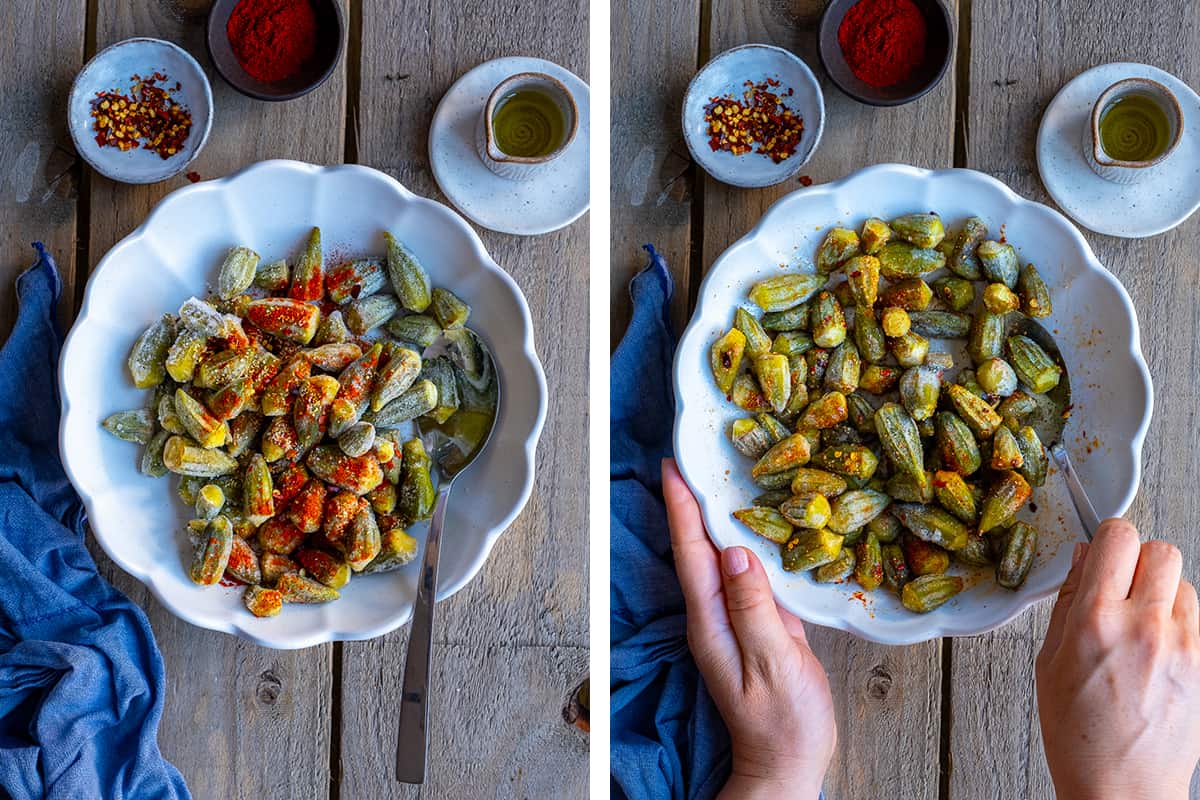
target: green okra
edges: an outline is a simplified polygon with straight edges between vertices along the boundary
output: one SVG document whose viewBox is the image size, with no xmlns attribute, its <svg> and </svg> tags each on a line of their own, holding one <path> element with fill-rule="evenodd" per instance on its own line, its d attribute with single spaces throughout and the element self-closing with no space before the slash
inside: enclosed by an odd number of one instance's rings
<svg viewBox="0 0 1200 800">
<path fill-rule="evenodd" d="M 907 278 L 915 278 L 944 267 L 947 259 L 944 254 L 933 248 L 919 248 L 907 242 L 893 241 L 883 247 L 878 254 L 882 276 L 890 280 L 901 280 Z"/>
<path fill-rule="evenodd" d="M 945 230 L 942 220 L 937 214 L 929 213 L 915 213 L 901 216 L 892 220 L 890 227 L 899 238 L 919 248 L 936 248 L 945 237 Z"/>
<path fill-rule="evenodd" d="M 252 285 L 257 288 L 272 292 L 283 291 L 290 283 L 290 275 L 288 266 L 286 261 L 281 259 L 270 263 L 259 262 Z"/>
<path fill-rule="evenodd" d="M 1062 370 L 1038 344 L 1028 337 L 1016 335 L 1008 338 L 1007 345 L 1009 361 L 1019 380 L 1034 392 L 1039 394 L 1051 391 L 1057 386 L 1061 378 Z"/>
<path fill-rule="evenodd" d="M 420 313 L 425 311 L 431 305 L 432 299 L 429 276 L 415 255 L 391 234 L 385 231 L 384 236 L 387 247 L 387 268 L 389 278 L 400 304 L 409 311 Z"/>
<path fill-rule="evenodd" d="M 386 287 L 388 280 L 383 260 L 379 258 L 363 258 L 342 263 L 330 269 L 326 276 L 326 291 L 331 301 L 340 305 L 376 294 Z"/>
<path fill-rule="evenodd" d="M 843 537 L 826 529 L 801 529 L 793 534 L 781 547 L 782 560 L 784 570 L 793 572 L 809 570 L 831 562 L 837 558 L 842 549 Z"/>
<path fill-rule="evenodd" d="M 836 270 L 845 262 L 858 253 L 860 244 L 858 234 L 851 229 L 834 227 L 829 230 L 819 246 L 816 255 L 816 266 L 819 273 L 823 276 Z"/>
<path fill-rule="evenodd" d="M 142 409 L 118 412 L 107 417 L 102 423 L 103 428 L 118 439 L 139 444 L 147 444 L 154 435 L 155 427 L 155 416 L 150 409 Z"/>
<path fill-rule="evenodd" d="M 846 534 L 853 530 L 864 527 L 886 510 L 891 501 L 890 497 L 884 493 L 867 489 L 858 489 L 845 492 L 836 498 L 831 505 L 827 525 L 832 532 Z"/>
<path fill-rule="evenodd" d="M 158 430 L 146 445 L 139 466 L 139 472 L 149 477 L 164 477 L 169 471 L 163 461 L 163 453 L 166 442 L 173 433 L 166 430 Z"/>
<path fill-rule="evenodd" d="M 322 299 L 325 291 L 324 284 L 323 259 L 320 228 L 314 227 L 310 232 L 306 245 L 292 272 L 288 295 L 293 301 L 313 301 Z"/>
<path fill-rule="evenodd" d="M 934 574 L 916 577 L 905 584 L 901 594 L 901 601 L 905 608 L 916 613 L 927 613 L 939 607 L 961 592 L 965 586 L 962 577 Z"/>
<path fill-rule="evenodd" d="M 846 339 L 847 331 L 846 321 L 842 307 L 832 293 L 824 291 L 817 295 L 810 307 L 811 319 L 810 327 L 814 344 L 820 347 L 829 349 L 837 347 Z"/>
<path fill-rule="evenodd" d="M 732 516 L 756 534 L 770 540 L 780 544 L 788 541 L 793 531 L 793 526 L 781 512 L 773 508 L 757 507 L 742 509 L 733 512 Z"/>
<path fill-rule="evenodd" d="M 443 332 L 441 326 L 430 316 L 419 314 L 408 314 L 410 315 L 393 317 L 385 326 L 389 334 L 399 341 L 411 344 L 421 349 L 431 346 Z"/>
<path fill-rule="evenodd" d="M 365 567 L 360 571 L 364 574 L 382 573 L 396 570 L 415 560 L 418 548 L 417 541 L 402 529 L 397 527 L 383 532 L 381 536 L 381 546 L 379 554 Z"/>
<path fill-rule="evenodd" d="M 964 339 L 969 335 L 971 323 L 971 317 L 966 314 L 953 311 L 933 310 L 915 310 L 908 312 L 912 331 L 924 337 L 942 339 Z"/>
<path fill-rule="evenodd" d="M 1028 264 L 1020 271 L 1017 282 L 1017 287 L 1020 297 L 1021 308 L 1027 316 L 1037 318 L 1046 317 L 1053 313 L 1052 301 L 1046 284 L 1033 264 Z"/>
<path fill-rule="evenodd" d="M 142 333 L 135 342 L 127 361 L 127 366 L 136 387 L 140 389 L 147 389 L 159 385 L 167 375 L 165 363 L 170 348 L 176 337 L 177 326 L 174 316 L 164 315 Z"/>
<path fill-rule="evenodd" d="M 353 301 L 345 306 L 343 315 L 347 326 L 353 334 L 361 336 L 389 321 L 402 308 L 400 303 L 394 296 L 383 294 L 376 294 Z"/>
<path fill-rule="evenodd" d="M 920 487 L 924 487 L 928 481 L 924 466 L 924 453 L 918 430 L 913 419 L 903 406 L 895 403 L 885 403 L 875 413 L 875 426 L 884 450 L 898 470 L 912 477 Z"/>
<path fill-rule="evenodd" d="M 869 218 L 864 222 L 860 238 L 860 250 L 866 254 L 876 254 L 891 239 L 893 232 L 891 228 L 884 220 L 877 218 Z"/>
<path fill-rule="evenodd" d="M 947 550 L 956 551 L 965 546 L 969 528 L 948 512 L 933 505 L 910 503 L 892 503 L 891 512 L 904 527 L 920 539 L 937 545 Z"/>
<path fill-rule="evenodd" d="M 982 269 L 976 252 L 979 245 L 986 237 L 988 232 L 986 225 L 980 217 L 970 217 L 965 221 L 963 226 L 953 238 L 953 244 L 946 265 L 953 274 L 961 278 L 973 281 L 982 278 Z"/>
<path fill-rule="evenodd" d="M 194 547 L 189 576 L 193 582 L 202 585 L 213 585 L 221 579 L 228 563 L 234 540 L 233 527 L 227 517 L 217 516 L 208 524 L 204 533 L 197 541 Z"/>
<path fill-rule="evenodd" d="M 377 412 L 371 413 L 368 420 L 378 429 L 389 429 L 399 427 L 405 423 L 434 410 L 438 404 L 438 389 L 430 380 L 423 378 L 418 380 L 408 389 Z"/>
<path fill-rule="evenodd" d="M 397 509 L 401 518 L 409 525 L 432 515 L 435 497 L 431 473 L 431 461 L 420 439 L 414 438 L 404 442 L 402 448 L 403 464 Z"/>
<path fill-rule="evenodd" d="M 1003 284 L 1010 289 L 1016 288 L 1019 270 L 1018 258 L 1015 250 L 1011 244 L 988 240 L 979 244 L 976 251 L 983 273 L 989 281 Z"/>
<path fill-rule="evenodd" d="M 882 583 L 884 578 L 884 568 L 881 545 L 873 535 L 868 533 L 855 544 L 855 562 L 854 575 L 857 582 L 868 591 L 876 590 Z"/>
<path fill-rule="evenodd" d="M 1002 553 L 996 566 L 996 582 L 1006 588 L 1015 590 L 1023 584 L 1029 573 L 1036 557 L 1038 534 L 1035 528 L 1022 522 L 1016 522 L 1010 528 L 1006 536 Z"/>
<path fill-rule="evenodd" d="M 217 282 L 218 296 L 224 300 L 229 300 L 249 289 L 256 277 L 260 256 L 251 249 L 241 246 L 236 246 L 229 251 L 220 268 Z"/>
</svg>

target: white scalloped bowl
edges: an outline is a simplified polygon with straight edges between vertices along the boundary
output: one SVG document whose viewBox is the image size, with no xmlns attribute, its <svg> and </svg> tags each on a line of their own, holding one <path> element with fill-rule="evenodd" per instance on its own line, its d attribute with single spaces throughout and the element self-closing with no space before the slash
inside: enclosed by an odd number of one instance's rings
<svg viewBox="0 0 1200 800">
<path fill-rule="evenodd" d="M 1034 603 L 1055 593 L 1067 575 L 1073 543 L 1084 538 L 1061 476 L 1052 467 L 1046 485 L 1034 491 L 1035 512 L 1029 507 L 1020 515 L 1042 532 L 1037 559 L 1025 584 L 1017 592 L 998 587 L 988 571 L 964 572 L 969 588 L 946 605 L 924 616 L 906 611 L 893 593 L 884 590 L 862 595 L 854 581 L 826 586 L 782 569 L 777 546 L 749 532 L 730 516 L 760 492 L 749 479 L 749 463 L 732 448 L 727 431 L 740 412 L 716 389 L 708 363 L 709 346 L 730 326 L 734 312 L 754 282 L 780 273 L 781 264 L 812 273 L 812 258 L 827 226 L 859 227 L 869 215 L 888 219 L 907 212 L 936 211 L 953 227 L 972 214 L 984 218 L 993 236 L 1002 228 L 1024 261 L 1035 262 L 1052 291 L 1054 316 L 1042 321 L 1056 337 L 1069 369 L 1075 408 L 1063 440 L 1101 519 L 1125 513 L 1139 484 L 1141 448 L 1152 414 L 1151 376 L 1141 354 L 1135 309 L 1123 287 L 1098 261 L 1080 232 L 1057 211 L 1022 198 L 992 176 L 963 169 L 932 171 L 888 163 L 863 169 L 841 180 L 788 194 L 771 207 L 752 231 L 719 256 L 700 288 L 697 308 L 679 344 L 674 366 L 677 409 L 674 437 L 679 468 L 701 504 L 709 535 L 720 548 L 739 544 L 754 549 L 763 561 L 779 603 L 800 618 L 886 644 L 910 644 L 939 637 L 981 634 L 1009 622 Z"/>
<path fill-rule="evenodd" d="M 491 347 L 501 380 L 501 402 L 494 436 L 479 460 L 455 483 L 441 555 L 439 600 L 459 590 L 479 572 L 492 546 L 525 505 L 533 486 L 535 450 L 546 412 L 546 383 L 534 346 L 531 316 L 515 281 L 494 262 L 471 227 L 450 208 L 413 194 L 383 172 L 359 166 L 322 167 L 291 161 L 265 161 L 223 179 L 183 187 L 163 199 L 139 228 L 116 245 L 100 262 L 89 281 L 82 310 L 64 346 L 59 375 L 63 407 L 59 446 L 67 472 L 85 503 L 95 538 L 118 565 L 143 582 L 172 613 L 195 625 L 232 634 L 271 648 L 300 648 L 334 640 L 368 639 L 395 629 L 411 619 L 419 563 L 388 574 L 355 577 L 335 603 L 288 607 L 277 618 L 257 619 L 243 608 L 240 587 L 198 587 L 185 576 L 189 550 L 181 529 L 190 515 L 175 495 L 176 478 L 148 479 L 136 470 L 142 448 L 114 439 L 98 423 L 114 411 L 146 405 L 149 393 L 134 389 L 124 362 L 136 337 L 160 314 L 174 312 L 189 295 L 202 295 L 211 287 L 224 254 L 232 245 L 245 244 L 271 259 L 294 256 L 315 224 L 321 226 L 326 258 L 385 252 L 382 231 L 389 230 L 411 247 L 427 267 L 435 284 L 451 287 L 473 307 L 471 323 Z M 423 542 L 425 526 L 409 531 Z"/>
</svg>

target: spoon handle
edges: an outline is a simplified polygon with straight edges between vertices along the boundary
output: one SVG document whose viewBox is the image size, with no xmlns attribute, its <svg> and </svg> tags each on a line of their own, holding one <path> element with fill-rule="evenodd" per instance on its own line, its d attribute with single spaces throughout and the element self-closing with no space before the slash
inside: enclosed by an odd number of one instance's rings
<svg viewBox="0 0 1200 800">
<path fill-rule="evenodd" d="M 1092 540 L 1101 522 L 1073 466 L 1065 449 L 1061 443 L 1055 443 L 1050 449 L 1050 453 L 1066 480 L 1070 495 L 1077 514 L 1084 528 L 1088 541 Z"/>
<path fill-rule="evenodd" d="M 452 481 L 444 481 L 439 488 L 426 541 L 424 557 L 419 580 L 404 672 L 396 762 L 397 780 L 408 784 L 423 784 L 426 775 L 428 702 L 429 698 L 432 634 L 437 582 L 440 543 Z"/>
</svg>

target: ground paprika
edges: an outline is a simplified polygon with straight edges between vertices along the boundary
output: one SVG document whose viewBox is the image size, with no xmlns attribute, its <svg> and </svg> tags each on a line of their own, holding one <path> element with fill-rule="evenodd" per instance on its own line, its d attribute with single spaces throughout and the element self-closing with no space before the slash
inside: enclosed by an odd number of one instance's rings
<svg viewBox="0 0 1200 800">
<path fill-rule="evenodd" d="M 235 7 L 227 24 L 227 32 L 234 54 L 245 71 L 253 77 L 264 82 L 278 82 L 295 76 L 306 62 L 314 56 L 317 43 L 317 17 L 310 0 L 241 0 Z"/>
<path fill-rule="evenodd" d="M 861 0 L 848 11 L 839 28 L 838 41 L 848 65 L 855 76 L 872 87 L 885 88 L 903 82 L 924 61 L 927 32 L 927 24 L 921 11 L 912 0 Z"/>
</svg>

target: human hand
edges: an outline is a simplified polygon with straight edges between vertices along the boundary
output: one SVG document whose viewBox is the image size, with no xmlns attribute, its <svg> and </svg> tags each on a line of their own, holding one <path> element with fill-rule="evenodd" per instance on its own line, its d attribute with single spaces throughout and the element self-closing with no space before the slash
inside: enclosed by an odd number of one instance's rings
<svg viewBox="0 0 1200 800">
<path fill-rule="evenodd" d="M 1190 779 L 1200 757 L 1200 612 L 1194 587 L 1181 579 L 1182 557 L 1176 546 L 1155 540 L 1139 545 L 1137 530 L 1125 520 L 1111 518 L 1102 523 L 1091 545 L 1077 544 L 1071 571 L 1059 594 L 1036 666 L 1037 696 L 1046 755 L 1059 800 L 1123 800 L 1188 798 Z"/>
<path fill-rule="evenodd" d="M 662 475 L 674 557 L 687 608 L 689 646 L 710 693 L 730 732 L 732 743 L 732 772 L 721 797 L 748 800 L 817 798 L 836 743 L 836 729 L 831 694 L 825 671 L 810 649 L 800 620 L 776 606 L 764 568 L 756 556 L 746 548 L 731 547 L 718 554 L 705 531 L 699 508 L 673 460 L 663 460 Z"/>
</svg>

